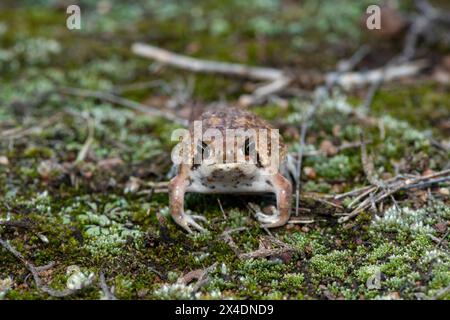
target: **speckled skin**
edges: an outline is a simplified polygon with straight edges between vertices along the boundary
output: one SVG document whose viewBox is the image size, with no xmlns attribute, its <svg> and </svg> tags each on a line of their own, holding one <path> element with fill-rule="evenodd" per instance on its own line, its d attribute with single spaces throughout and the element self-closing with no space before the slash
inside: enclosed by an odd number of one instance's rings
<svg viewBox="0 0 450 320">
<path fill-rule="evenodd" d="M 275 193 L 277 200 L 277 210 L 272 216 L 261 213 L 256 214 L 257 219 L 261 222 L 263 227 L 272 228 L 284 225 L 290 218 L 292 191 L 291 183 L 278 171 L 286 156 L 286 149 L 282 142 L 280 136 L 278 149 L 279 153 L 279 162 L 275 172 L 269 169 L 269 162 L 271 154 L 269 141 L 269 148 L 258 150 L 258 142 L 254 146 L 259 160 L 255 163 L 243 163 L 219 161 L 198 164 L 192 163 L 179 165 L 178 174 L 170 181 L 169 192 L 170 212 L 175 221 L 187 231 L 192 232 L 191 226 L 199 231 L 206 231 L 196 220 L 207 222 L 203 216 L 189 215 L 184 212 L 184 196 L 185 192 L 208 193 Z M 227 142 L 226 129 L 273 129 L 268 123 L 250 112 L 232 107 L 206 112 L 200 118 L 203 133 L 208 129 L 217 129 L 224 135 L 224 148 Z M 192 139 L 191 158 L 193 159 L 197 152 L 198 143 Z M 240 148 L 236 143 L 235 145 L 237 152 L 245 153 L 241 144 Z M 191 137 L 194 137 L 194 128 L 191 124 L 190 131 Z M 258 133 L 257 140 L 261 138 Z"/>
</svg>

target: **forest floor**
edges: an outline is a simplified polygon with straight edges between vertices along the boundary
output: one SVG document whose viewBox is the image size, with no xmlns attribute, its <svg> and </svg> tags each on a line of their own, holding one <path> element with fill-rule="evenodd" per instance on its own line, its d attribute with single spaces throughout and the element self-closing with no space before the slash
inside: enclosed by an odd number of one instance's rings
<svg viewBox="0 0 450 320">
<path fill-rule="evenodd" d="M 79 299 L 112 298 L 135 299 L 449 299 L 450 272 L 449 237 L 450 203 L 448 174 L 438 174 L 450 169 L 450 91 L 430 73 L 381 85 L 368 111 L 363 109 L 367 87 L 347 92 L 334 87 L 309 121 L 302 166 L 300 212 L 295 222 L 268 232 L 260 227 L 247 203 L 264 207 L 267 197 L 218 196 L 189 194 L 185 206 L 208 219 L 207 233 L 187 234 L 168 215 L 167 173 L 170 169 L 171 132 L 181 126 L 169 120 L 150 116 L 98 98 L 61 94 L 60 88 L 81 88 L 120 96 L 186 118 L 214 102 L 231 103 L 255 88 L 255 82 L 212 74 L 198 74 L 161 65 L 130 53 L 133 42 L 139 41 L 198 58 L 278 68 L 301 74 L 306 70 L 321 73 L 334 70 L 337 62 L 350 56 L 365 42 L 374 47 L 360 69 L 376 67 L 401 49 L 401 41 L 389 39 L 381 41 L 364 32 L 359 21 L 368 1 L 327 2 L 318 8 L 315 1 L 305 1 L 301 8 L 288 1 L 253 1 L 206 2 L 140 1 L 133 5 L 118 1 L 82 1 L 82 30 L 67 30 L 65 8 L 53 4 L 9 6 L 0 9 L 0 245 L 0 299 L 44 299 L 62 296 Z M 311 108 L 310 99 L 296 94 L 269 100 L 250 109 L 279 128 L 292 154 L 300 149 L 300 126 Z M 423 57 L 432 56 L 449 75 L 450 63 L 449 48 L 434 46 L 417 53 Z M 374 184 L 396 178 L 419 187 L 399 189 L 379 201 L 372 198 L 390 191 Z M 366 185 L 372 192 L 338 196 Z M 369 204 L 354 217 L 344 218 L 364 201 Z M 421 178 L 435 175 L 442 180 L 423 186 Z M 367 151 L 360 148 L 363 134 Z"/>
</svg>

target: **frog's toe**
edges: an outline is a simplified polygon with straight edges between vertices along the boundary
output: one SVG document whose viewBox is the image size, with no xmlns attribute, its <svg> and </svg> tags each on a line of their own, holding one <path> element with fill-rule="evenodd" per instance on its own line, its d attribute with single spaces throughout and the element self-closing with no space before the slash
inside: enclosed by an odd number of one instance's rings
<svg viewBox="0 0 450 320">
<path fill-rule="evenodd" d="M 194 219 L 202 221 L 206 223 L 207 222 L 209 221 L 203 216 L 199 215 L 190 215 L 190 217 L 192 217 Z"/>
<path fill-rule="evenodd" d="M 276 214 L 271 215 L 267 215 L 261 212 L 257 212 L 256 214 L 256 218 L 257 218 L 259 222 L 263 223 L 264 225 L 268 225 L 276 223 L 279 219 L 279 215 L 275 213 Z"/>
<path fill-rule="evenodd" d="M 205 217 L 197 215 L 184 214 L 184 223 L 183 225 L 186 230 L 190 233 L 193 233 L 192 229 L 189 227 L 192 227 L 198 231 L 201 232 L 206 232 L 208 231 L 195 221 L 196 219 L 205 222 L 207 222 L 207 219 Z"/>
</svg>

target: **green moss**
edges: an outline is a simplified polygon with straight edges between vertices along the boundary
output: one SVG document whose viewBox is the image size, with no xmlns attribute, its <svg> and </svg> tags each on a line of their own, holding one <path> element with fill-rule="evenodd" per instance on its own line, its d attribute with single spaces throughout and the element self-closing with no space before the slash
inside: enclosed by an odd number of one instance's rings
<svg viewBox="0 0 450 320">
<path fill-rule="evenodd" d="M 310 262 L 310 266 L 313 272 L 313 277 L 314 277 L 320 280 L 331 278 L 333 279 L 344 280 L 348 272 L 351 267 L 351 258 L 350 251 L 341 251 L 335 250 L 327 254 L 323 254 L 315 255 L 311 258 Z"/>
<path fill-rule="evenodd" d="M 441 119 L 450 117 L 450 98 L 449 94 L 442 91 L 437 88 L 432 84 L 423 84 L 419 86 L 397 87 L 381 90 L 376 96 L 373 103 L 372 108 L 377 114 L 382 114 L 385 110 L 389 110 L 390 115 L 398 119 L 405 119 L 408 123 L 417 128 L 422 129 L 432 128 L 435 134 L 442 135 L 445 133 L 434 125 Z"/>
<path fill-rule="evenodd" d="M 344 155 L 337 155 L 330 158 L 320 157 L 316 157 L 313 165 L 315 170 L 319 176 L 329 179 L 347 179 L 352 177 L 355 175 L 355 171 L 360 168 L 360 166 L 357 160 Z"/>
<path fill-rule="evenodd" d="M 303 189 L 307 192 L 310 192 L 327 193 L 331 190 L 331 185 L 325 182 L 318 182 L 312 181 L 308 181 L 303 185 Z"/>
</svg>

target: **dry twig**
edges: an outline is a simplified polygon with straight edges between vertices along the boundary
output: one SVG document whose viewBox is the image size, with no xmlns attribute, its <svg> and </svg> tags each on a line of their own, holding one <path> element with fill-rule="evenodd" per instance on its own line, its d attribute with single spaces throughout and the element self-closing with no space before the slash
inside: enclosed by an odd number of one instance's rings
<svg viewBox="0 0 450 320">
<path fill-rule="evenodd" d="M 183 69 L 195 72 L 210 73 L 247 78 L 254 80 L 263 80 L 263 81 L 279 79 L 284 73 L 280 70 L 271 68 L 257 67 L 250 67 L 242 64 L 221 62 L 194 58 L 179 54 L 174 53 L 154 46 L 142 43 L 134 43 L 131 49 L 133 53 L 143 57 L 153 59 L 159 62 Z"/>
<path fill-rule="evenodd" d="M 88 134 L 88 136 L 85 142 L 79 152 L 76 159 L 75 163 L 79 163 L 84 161 L 91 147 L 94 142 L 95 125 L 95 121 L 92 117 L 88 116 L 86 118 L 87 122 Z"/>
<path fill-rule="evenodd" d="M 350 214 L 340 218 L 337 222 L 343 223 L 356 216 L 361 212 L 389 197 L 402 190 L 406 190 L 415 188 L 417 189 L 424 188 L 444 182 L 450 181 L 450 169 L 428 175 L 410 179 L 406 179 L 398 177 L 394 179 L 381 182 L 387 187 L 383 188 L 375 194 L 373 194 L 373 199 L 369 196 L 373 193 L 366 190 L 364 195 L 369 195 L 365 200 L 358 205 Z M 359 191 L 364 190 L 364 188 L 360 188 Z"/>
<path fill-rule="evenodd" d="M 180 124 L 184 126 L 188 126 L 188 121 L 166 111 L 164 111 L 127 99 L 120 97 L 108 92 L 95 91 L 91 90 L 74 88 L 64 87 L 56 91 L 61 94 L 68 95 L 76 96 L 86 98 L 94 98 L 134 110 L 135 111 L 141 112 L 150 116 L 161 117 L 166 119 Z"/>
<path fill-rule="evenodd" d="M 282 254 L 288 252 L 294 252 L 295 250 L 293 247 L 272 236 L 268 236 L 261 239 L 260 242 L 259 249 L 248 253 L 243 253 L 238 256 L 240 260 L 246 260 L 251 259 L 268 257 Z M 278 248 L 273 248 L 274 244 Z"/>
<path fill-rule="evenodd" d="M 57 297 L 59 298 L 69 296 L 79 291 L 77 290 L 68 289 L 60 290 L 56 290 L 51 288 L 44 284 L 42 280 L 39 275 L 39 272 L 49 268 L 49 265 L 54 265 L 52 264 L 42 267 L 37 267 L 33 264 L 25 259 L 15 248 L 6 241 L 0 238 L 0 245 L 1 245 L 16 258 L 21 261 L 24 265 L 31 273 L 38 289 L 48 294 L 53 297 Z"/>
<path fill-rule="evenodd" d="M 218 264 L 216 261 L 215 263 L 208 267 L 207 268 L 194 270 L 189 272 L 178 279 L 177 282 L 183 284 L 187 285 L 188 284 L 194 280 L 197 280 L 193 287 L 193 293 L 197 292 L 199 289 L 209 281 L 208 275 L 215 270 Z"/>
<path fill-rule="evenodd" d="M 100 286 L 102 290 L 104 297 L 107 300 L 117 300 L 116 296 L 112 293 L 112 289 L 109 288 L 106 282 L 105 276 L 103 272 L 100 272 L 100 276 L 99 278 L 100 282 Z"/>
</svg>

